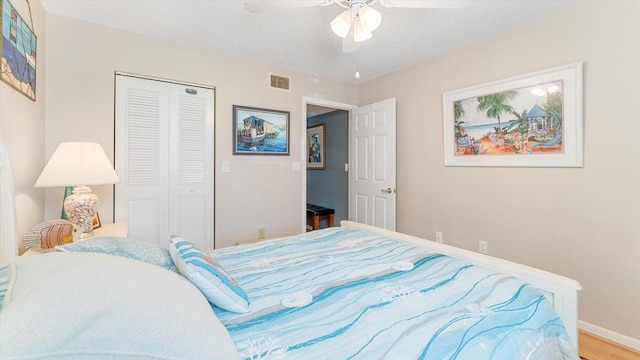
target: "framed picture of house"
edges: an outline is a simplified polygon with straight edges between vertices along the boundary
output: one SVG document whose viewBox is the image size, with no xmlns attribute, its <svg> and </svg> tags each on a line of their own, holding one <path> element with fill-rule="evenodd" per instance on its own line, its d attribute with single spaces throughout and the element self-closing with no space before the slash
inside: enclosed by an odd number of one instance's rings
<svg viewBox="0 0 640 360">
<path fill-rule="evenodd" d="M 12 4 L 7 0 L 0 0 L 0 12 L 2 16 L 2 42 L 0 45 L 0 54 L 2 58 L 2 70 L 0 76 L 1 80 L 6 83 L 31 100 L 36 101 L 36 65 L 37 39 L 33 31 L 20 15 Z"/>
<path fill-rule="evenodd" d="M 583 110 L 582 87 L 582 62 L 559 67 L 446 93 L 443 97 L 444 131 L 444 166 L 496 166 L 519 167 L 583 167 Z"/>
<path fill-rule="evenodd" d="M 326 167 L 326 158 L 325 123 L 307 127 L 307 138 L 306 142 L 307 154 L 307 170 L 324 170 Z"/>
<path fill-rule="evenodd" d="M 233 105 L 233 155 L 289 155 L 289 137 L 290 115 L 289 111 L 284 111 L 256 108 L 237 105 Z"/>
</svg>

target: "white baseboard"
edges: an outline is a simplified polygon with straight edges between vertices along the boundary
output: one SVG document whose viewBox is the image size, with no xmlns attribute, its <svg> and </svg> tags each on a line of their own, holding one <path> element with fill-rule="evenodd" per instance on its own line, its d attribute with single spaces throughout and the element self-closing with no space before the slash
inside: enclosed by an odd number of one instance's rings
<svg viewBox="0 0 640 360">
<path fill-rule="evenodd" d="M 597 326 L 581 320 L 578 320 L 578 327 L 585 331 L 599 336 L 628 347 L 640 351 L 640 339 L 636 339 L 601 327 Z"/>
</svg>

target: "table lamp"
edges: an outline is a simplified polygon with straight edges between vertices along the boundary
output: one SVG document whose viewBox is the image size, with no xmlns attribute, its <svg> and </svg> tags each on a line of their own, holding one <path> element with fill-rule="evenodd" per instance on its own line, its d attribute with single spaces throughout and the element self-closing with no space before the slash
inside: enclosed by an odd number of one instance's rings
<svg viewBox="0 0 640 360">
<path fill-rule="evenodd" d="M 103 149 L 98 143 L 80 142 L 62 142 L 57 148 L 49 160 L 36 182 L 34 187 L 57 187 L 74 186 L 73 193 L 64 200 L 64 209 L 70 221 L 82 230 L 81 239 L 93 237 L 93 221 L 98 205 L 98 198 L 87 185 L 101 185 L 118 183 L 120 181 L 112 165 Z"/>
</svg>

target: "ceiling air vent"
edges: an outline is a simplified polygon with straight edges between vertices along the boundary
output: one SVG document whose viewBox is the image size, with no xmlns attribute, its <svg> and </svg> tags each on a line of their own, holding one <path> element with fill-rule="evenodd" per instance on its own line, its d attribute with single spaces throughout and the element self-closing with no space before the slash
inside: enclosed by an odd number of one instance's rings
<svg viewBox="0 0 640 360">
<path fill-rule="evenodd" d="M 280 75 L 270 74 L 270 88 L 274 89 L 278 89 L 288 91 L 290 91 L 290 78 L 285 76 Z"/>
</svg>

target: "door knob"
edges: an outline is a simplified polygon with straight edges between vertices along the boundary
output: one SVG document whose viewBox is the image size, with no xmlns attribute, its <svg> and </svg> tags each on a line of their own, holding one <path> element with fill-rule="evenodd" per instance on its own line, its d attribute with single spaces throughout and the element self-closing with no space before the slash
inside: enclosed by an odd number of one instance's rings
<svg viewBox="0 0 640 360">
<path fill-rule="evenodd" d="M 386 193 L 390 194 L 393 193 L 393 189 L 389 187 L 390 188 L 384 189 L 381 190 L 382 193 Z"/>
</svg>

